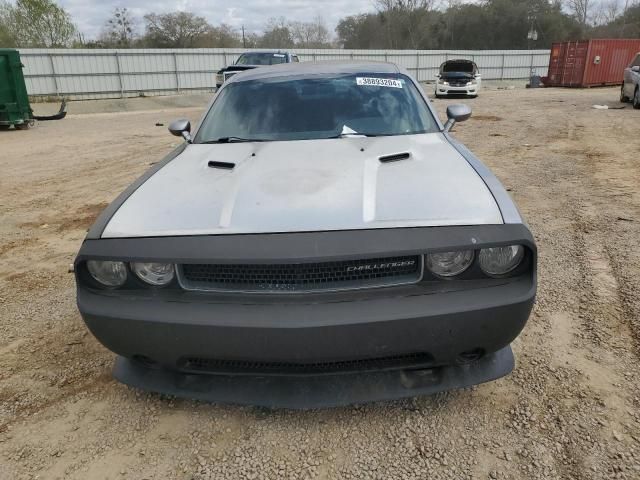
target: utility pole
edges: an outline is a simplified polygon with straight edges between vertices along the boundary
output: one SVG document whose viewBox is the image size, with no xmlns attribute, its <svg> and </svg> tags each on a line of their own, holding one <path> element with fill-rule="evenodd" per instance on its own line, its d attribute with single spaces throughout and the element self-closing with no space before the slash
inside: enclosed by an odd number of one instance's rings
<svg viewBox="0 0 640 480">
<path fill-rule="evenodd" d="M 242 34 L 243 48 L 247 48 L 246 47 L 245 28 L 243 24 L 242 27 Z"/>
<path fill-rule="evenodd" d="M 537 11 L 534 10 L 529 12 L 528 17 L 528 22 L 530 26 L 527 36 L 527 46 L 528 50 L 532 50 L 532 46 L 538 39 L 538 32 L 535 27 L 537 22 Z"/>
</svg>

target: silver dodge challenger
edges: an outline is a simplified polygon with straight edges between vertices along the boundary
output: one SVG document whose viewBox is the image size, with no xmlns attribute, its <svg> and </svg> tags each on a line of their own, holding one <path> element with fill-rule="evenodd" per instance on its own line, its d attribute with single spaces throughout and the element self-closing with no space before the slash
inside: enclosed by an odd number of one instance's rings
<svg viewBox="0 0 640 480">
<path fill-rule="evenodd" d="M 349 63 L 285 64 L 235 74 L 214 97 L 196 129 L 185 119 L 172 122 L 170 130 L 185 141 L 122 193 L 98 218 L 84 241 L 74 264 L 79 312 L 95 337 L 117 355 L 113 376 L 122 382 L 142 389 L 201 400 L 282 408 L 315 408 L 423 395 L 495 380 L 511 372 L 515 363 L 510 345 L 523 329 L 534 303 L 536 291 L 536 245 L 509 194 L 490 171 L 448 132 L 454 123 L 468 119 L 472 112 L 462 104 L 449 106 L 447 123 L 441 123 L 417 81 L 391 63 Z"/>
</svg>

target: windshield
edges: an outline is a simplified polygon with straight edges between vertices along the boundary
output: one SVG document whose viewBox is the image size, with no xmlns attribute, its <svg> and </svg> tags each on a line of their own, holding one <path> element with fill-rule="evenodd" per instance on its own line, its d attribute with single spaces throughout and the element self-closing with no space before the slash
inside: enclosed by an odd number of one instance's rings
<svg viewBox="0 0 640 480">
<path fill-rule="evenodd" d="M 236 65 L 259 65 L 263 66 L 268 65 L 273 65 L 277 64 L 286 63 L 286 55 L 278 53 L 265 53 L 254 52 L 250 53 L 246 53 L 241 55 L 236 62 Z"/>
<path fill-rule="evenodd" d="M 213 142 L 221 139 L 252 140 L 295 140 L 332 138 L 343 135 L 400 135 L 433 132 L 438 130 L 437 124 L 425 102 L 412 81 L 403 75 L 360 74 L 356 75 L 347 74 L 328 77 L 319 77 L 292 79 L 270 78 L 232 83 L 222 89 L 202 123 L 194 143 Z"/>
</svg>

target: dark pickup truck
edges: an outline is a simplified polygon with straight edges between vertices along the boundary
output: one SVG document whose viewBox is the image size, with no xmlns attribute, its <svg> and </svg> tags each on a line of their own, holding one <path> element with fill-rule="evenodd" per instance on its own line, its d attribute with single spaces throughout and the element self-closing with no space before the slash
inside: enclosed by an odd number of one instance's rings
<svg viewBox="0 0 640 480">
<path fill-rule="evenodd" d="M 242 71 L 253 69 L 258 67 L 286 63 L 292 63 L 299 62 L 298 56 L 290 52 L 274 51 L 253 51 L 244 53 L 240 56 L 234 64 L 226 67 L 218 71 L 216 77 L 216 87 L 220 88 L 225 81 L 230 77 Z"/>
</svg>

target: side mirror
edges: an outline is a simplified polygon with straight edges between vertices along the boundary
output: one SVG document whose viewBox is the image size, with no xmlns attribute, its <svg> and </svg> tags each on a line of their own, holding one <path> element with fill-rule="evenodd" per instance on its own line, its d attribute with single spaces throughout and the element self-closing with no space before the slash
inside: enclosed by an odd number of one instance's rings
<svg viewBox="0 0 640 480">
<path fill-rule="evenodd" d="M 447 107 L 447 115 L 448 119 L 444 127 L 444 132 L 449 132 L 456 122 L 462 122 L 467 120 L 471 117 L 472 113 L 471 108 L 466 105 L 462 104 L 454 104 Z"/>
<path fill-rule="evenodd" d="M 190 121 L 186 119 L 177 119 L 170 123 L 168 128 L 171 133 L 176 136 L 180 136 L 184 138 L 187 142 L 191 143 L 191 138 L 190 134 L 191 128 Z"/>
</svg>

